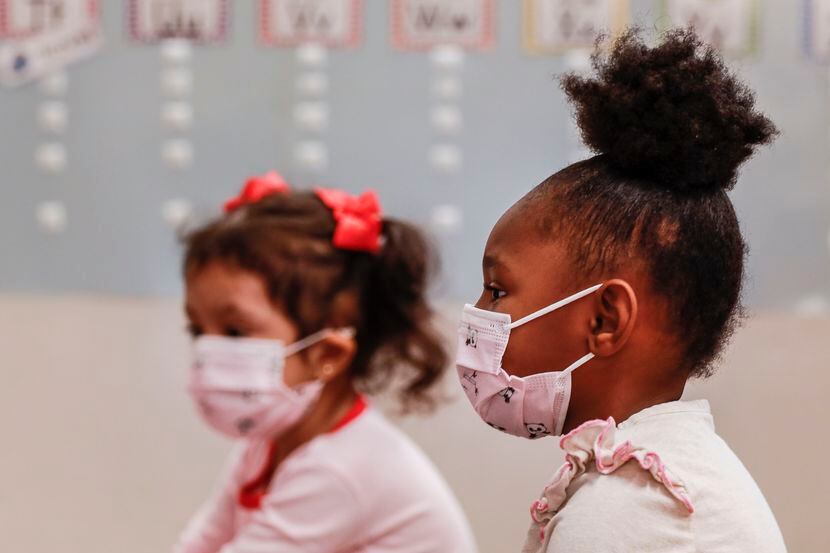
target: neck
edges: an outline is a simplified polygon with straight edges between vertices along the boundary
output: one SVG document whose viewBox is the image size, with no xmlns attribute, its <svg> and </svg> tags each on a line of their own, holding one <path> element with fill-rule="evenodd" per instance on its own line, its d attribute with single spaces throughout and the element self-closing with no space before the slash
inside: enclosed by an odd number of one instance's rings
<svg viewBox="0 0 830 553">
<path fill-rule="evenodd" d="M 354 404 L 357 394 L 349 378 L 344 375 L 327 383 L 323 389 L 318 400 L 298 423 L 276 439 L 276 453 L 274 461 L 274 467 L 292 452 L 314 438 L 331 430 L 346 414 Z"/>
<path fill-rule="evenodd" d="M 663 376 L 662 371 L 617 371 L 624 377 L 615 381 L 608 378 L 609 371 L 601 369 L 597 371 L 584 371 L 581 375 L 578 369 L 573 374 L 573 388 L 584 390 L 602 390 L 601 394 L 580 394 L 578 401 L 572 403 L 569 407 L 563 430 L 564 435 L 586 421 L 613 417 L 618 424 L 646 408 L 663 403 L 679 400 L 682 396 L 687 378 L 679 370 L 676 376 Z"/>
</svg>

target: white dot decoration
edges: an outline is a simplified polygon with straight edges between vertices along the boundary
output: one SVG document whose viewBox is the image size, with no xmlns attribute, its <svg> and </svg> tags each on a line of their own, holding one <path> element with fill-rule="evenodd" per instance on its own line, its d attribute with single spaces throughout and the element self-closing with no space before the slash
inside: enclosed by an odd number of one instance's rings
<svg viewBox="0 0 830 553">
<path fill-rule="evenodd" d="M 328 58 L 328 52 L 326 48 L 318 44 L 309 43 L 299 46 L 296 50 L 296 58 L 298 63 L 302 66 L 312 68 L 317 68 L 326 65 Z"/>
<path fill-rule="evenodd" d="M 62 97 L 67 93 L 69 81 L 67 73 L 64 71 L 58 71 L 42 78 L 39 82 L 38 87 L 43 94 L 50 97 Z"/>
<path fill-rule="evenodd" d="M 451 144 L 435 144 L 430 149 L 428 155 L 430 165 L 436 170 L 443 173 L 454 173 L 459 171 L 462 166 L 462 153 L 458 146 Z"/>
<path fill-rule="evenodd" d="M 430 53 L 430 60 L 433 66 L 438 69 L 447 70 L 454 70 L 462 67 L 465 60 L 465 52 L 461 47 L 454 45 L 444 45 L 433 48 Z"/>
<path fill-rule="evenodd" d="M 463 121 L 461 112 L 457 107 L 448 105 L 439 105 L 431 108 L 430 120 L 433 127 L 436 131 L 446 134 L 454 134 L 460 132 L 463 125 Z"/>
<path fill-rule="evenodd" d="M 193 79 L 191 70 L 183 68 L 169 68 L 162 71 L 161 76 L 161 88 L 164 95 L 173 98 L 185 98 L 191 94 L 193 86 Z"/>
<path fill-rule="evenodd" d="M 461 97 L 463 92 L 463 89 L 461 80 L 455 77 L 449 76 L 444 76 L 435 80 L 432 86 L 432 95 L 436 98 L 442 100 L 455 100 Z"/>
<path fill-rule="evenodd" d="M 62 203 L 54 201 L 48 201 L 40 204 L 36 207 L 35 216 L 37 223 L 41 230 L 49 234 L 58 234 L 64 232 L 68 223 L 68 216 L 66 208 Z"/>
<path fill-rule="evenodd" d="M 297 127 L 302 130 L 314 132 L 321 132 L 326 130 L 328 126 L 329 116 L 329 109 L 326 103 L 320 102 L 299 102 L 294 109 L 294 120 Z"/>
<path fill-rule="evenodd" d="M 457 232 L 461 227 L 463 223 L 463 213 L 459 206 L 449 204 L 437 205 L 431 210 L 430 217 L 430 226 L 439 234 L 451 234 Z"/>
<path fill-rule="evenodd" d="M 302 73 L 297 79 L 296 84 L 297 91 L 301 96 L 312 97 L 319 97 L 324 96 L 328 92 L 329 84 L 328 76 L 324 73 L 318 72 Z"/>
<path fill-rule="evenodd" d="M 192 125 L 194 115 L 192 104 L 185 102 L 168 102 L 162 108 L 161 118 L 162 122 L 167 129 L 175 131 L 187 131 Z"/>
<path fill-rule="evenodd" d="M 193 209 L 191 204 L 188 200 L 180 198 L 168 199 L 163 203 L 161 211 L 163 220 L 173 229 L 180 230 L 192 219 Z"/>
<path fill-rule="evenodd" d="M 42 144 L 38 146 L 35 152 L 35 163 L 40 169 L 49 174 L 56 175 L 61 173 L 66 169 L 68 156 L 65 145 L 61 143 L 56 142 Z"/>
<path fill-rule="evenodd" d="M 325 170 L 328 165 L 328 151 L 326 146 L 323 142 L 317 141 L 306 141 L 298 143 L 294 153 L 295 161 L 300 167 L 311 170 L 320 171 Z"/>
<path fill-rule="evenodd" d="M 590 72 L 592 68 L 591 63 L 591 50 L 581 49 L 574 49 L 568 51 L 565 55 L 565 63 L 568 69 L 568 70 L 584 74 Z"/>
<path fill-rule="evenodd" d="M 184 139 L 172 139 L 165 142 L 162 146 L 162 159 L 171 169 L 182 170 L 188 168 L 192 165 L 194 156 L 194 151 L 192 143 L 188 140 Z"/>
<path fill-rule="evenodd" d="M 38 124 L 43 131 L 56 134 L 61 134 L 65 132 L 68 125 L 69 117 L 67 105 L 61 101 L 49 101 L 40 105 L 38 109 L 37 116 Z"/>
<path fill-rule="evenodd" d="M 193 52 L 193 48 L 190 41 L 185 39 L 169 39 L 162 42 L 161 47 L 161 56 L 163 61 L 169 64 L 181 64 L 189 62 L 192 58 Z"/>
</svg>

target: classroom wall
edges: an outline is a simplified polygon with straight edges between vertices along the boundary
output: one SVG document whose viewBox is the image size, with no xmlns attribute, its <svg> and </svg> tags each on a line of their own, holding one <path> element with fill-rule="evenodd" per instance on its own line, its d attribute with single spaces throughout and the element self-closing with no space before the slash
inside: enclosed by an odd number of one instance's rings
<svg viewBox="0 0 830 553">
<path fill-rule="evenodd" d="M 177 266 L 179 252 L 174 233 L 162 220 L 161 205 L 167 198 L 187 198 L 201 217 L 217 214 L 221 202 L 235 192 L 245 176 L 277 167 L 301 187 L 318 182 L 358 191 L 369 186 L 379 190 L 386 212 L 428 225 L 432 208 L 443 203 L 460 207 L 464 225 L 455 233 L 438 239 L 446 257 L 441 293 L 459 301 L 473 296 L 479 284 L 480 253 L 490 227 L 504 209 L 536 184 L 566 164 L 573 152 L 570 112 L 555 77 L 568 69 L 563 57 L 531 56 L 522 50 L 520 0 L 497 0 L 496 41 L 489 51 L 470 54 L 462 71 L 464 131 L 455 141 L 466 156 L 463 172 L 443 177 L 427 165 L 427 150 L 438 138 L 429 125 L 431 69 L 427 54 L 399 52 L 390 47 L 388 1 L 367 0 L 364 42 L 356 50 L 332 52 L 329 63 L 331 123 L 325 138 L 330 153 L 330 169 L 318 178 L 299 170 L 293 163 L 293 146 L 301 136 L 292 123 L 297 69 L 292 50 L 261 47 L 255 36 L 255 0 L 233 1 L 230 38 L 224 44 L 198 48 L 193 59 L 195 124 L 189 135 L 195 147 L 195 166 L 181 174 L 166 169 L 160 158 L 162 140 L 169 136 L 158 119 L 164 99 L 160 91 L 161 56 L 158 46 L 134 44 L 125 37 L 123 2 L 102 2 L 106 43 L 98 55 L 69 69 L 70 123 L 66 138 L 70 161 L 65 175 L 46 177 L 34 167 L 33 154 L 43 137 L 35 125 L 37 107 L 43 98 L 34 86 L 0 91 L 0 133 L 3 200 L 0 204 L 0 290 L 26 292 L 97 292 L 175 296 L 180 290 Z M 746 169 L 733 197 L 754 254 L 751 259 L 752 283 L 747 295 L 753 305 L 790 311 L 801 304 L 830 306 L 830 189 L 828 185 L 828 71 L 803 54 L 803 2 L 761 2 L 760 39 L 757 54 L 730 62 L 757 92 L 759 104 L 783 130 L 774 148 L 762 150 Z M 33 216 L 37 205 L 44 200 L 61 200 L 69 211 L 68 231 L 56 237 L 41 233 Z M 658 0 L 632 0 L 633 21 L 649 36 L 665 24 Z"/>
<path fill-rule="evenodd" d="M 215 214 L 246 176 L 276 167 L 302 188 L 317 182 L 354 190 L 376 187 L 388 213 L 428 225 L 433 207 L 446 203 L 460 207 L 464 222 L 456 232 L 435 237 L 445 261 L 435 296 L 443 303 L 450 333 L 460 304 L 479 295 L 481 250 L 492 224 L 513 201 L 568 161 L 572 154 L 570 113 L 555 77 L 567 68 L 563 58 L 527 55 L 521 48 L 519 0 L 497 0 L 497 39 L 490 52 L 470 54 L 462 71 L 465 130 L 457 140 L 466 157 L 463 172 L 441 177 L 427 165 L 427 151 L 436 138 L 428 122 L 431 70 L 428 55 L 396 52 L 388 44 L 388 1 L 366 0 L 365 37 L 358 50 L 332 53 L 327 70 L 330 80 L 329 170 L 315 180 L 292 164 L 292 148 L 300 136 L 292 124 L 297 69 L 292 51 L 265 48 L 255 41 L 255 1 L 234 0 L 229 41 L 197 50 L 193 61 L 196 159 L 192 170 L 175 174 L 159 158 L 162 141 L 159 47 L 133 44 L 124 37 L 123 2 L 102 2 L 106 43 L 99 55 L 69 69 L 69 170 L 59 177 L 46 177 L 36 170 L 32 155 L 44 136 L 34 125 L 41 96 L 33 85 L 0 92 L 0 551 L 90 553 L 154 553 L 165 551 L 210 486 L 229 444 L 205 430 L 192 412 L 182 385 L 189 352 L 180 309 L 179 244 L 160 214 L 163 201 L 181 196 L 192 202 L 200 219 Z M 740 455 L 768 497 L 792 553 L 830 552 L 825 520 L 830 474 L 826 471 L 830 353 L 830 190 L 827 166 L 830 72 L 803 54 L 803 2 L 761 1 L 759 50 L 753 56 L 729 62 L 758 94 L 758 103 L 783 130 L 774 147 L 761 151 L 745 169 L 733 196 L 751 251 L 746 297 L 756 316 L 737 337 L 720 372 L 707 382 L 692 384 L 687 395 L 711 399 L 718 430 Z M 555 440 L 523 441 L 490 431 L 460 397 L 451 377 L 446 386 L 453 400 L 433 417 L 399 421 L 443 471 L 470 516 L 483 553 L 515 551 L 525 536 L 530 502 L 562 460 Z M 63 201 L 70 216 L 66 232 L 50 236 L 36 226 L 36 205 L 47 200 Z M 658 0 L 631 0 L 635 20 L 649 36 L 662 25 Z M 481 487 L 483 475 L 502 475 Z"/>
</svg>

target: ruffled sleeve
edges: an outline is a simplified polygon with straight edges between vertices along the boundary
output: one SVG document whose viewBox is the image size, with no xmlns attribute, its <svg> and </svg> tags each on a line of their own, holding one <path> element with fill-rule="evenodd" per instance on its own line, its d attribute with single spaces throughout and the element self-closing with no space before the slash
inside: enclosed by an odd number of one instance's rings
<svg viewBox="0 0 830 553">
<path fill-rule="evenodd" d="M 524 553 L 544 551 L 543 546 L 547 542 L 550 523 L 559 510 L 563 508 L 571 486 L 575 479 L 593 467 L 598 474 L 605 476 L 612 475 L 630 461 L 635 461 L 639 473 L 648 474 L 688 516 L 694 513 L 694 506 L 683 482 L 672 473 L 662 460 L 657 452 L 638 446 L 627 440 L 617 442 L 616 437 L 617 427 L 613 417 L 604 420 L 589 421 L 572 431 L 561 439 L 560 446 L 565 453 L 565 462 L 546 486 L 540 498 L 532 504 L 530 512 L 533 521 Z M 626 474 L 631 471 L 627 467 Z"/>
</svg>

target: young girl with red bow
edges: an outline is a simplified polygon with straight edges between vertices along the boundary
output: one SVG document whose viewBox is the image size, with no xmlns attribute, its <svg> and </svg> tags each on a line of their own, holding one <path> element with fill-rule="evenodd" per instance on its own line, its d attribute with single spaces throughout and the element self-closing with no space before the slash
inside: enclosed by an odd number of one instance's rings
<svg viewBox="0 0 830 553">
<path fill-rule="evenodd" d="M 402 382 L 401 399 L 405 408 L 430 402 L 428 392 L 441 375 L 448 361 L 440 339 L 429 325 L 431 311 L 425 299 L 430 253 L 422 234 L 408 224 L 383 217 L 374 192 L 354 197 L 340 190 L 316 189 L 312 192 L 291 192 L 279 174 L 250 179 L 239 196 L 225 203 L 226 215 L 189 235 L 184 263 L 186 309 L 195 343 L 189 388 L 200 414 L 211 427 L 224 435 L 241 439 L 216 492 L 189 524 L 176 548 L 177 553 L 341 552 L 471 552 L 475 549 L 467 523 L 453 495 L 424 454 L 368 404 L 358 390 L 375 390 L 391 381 Z"/>
</svg>

